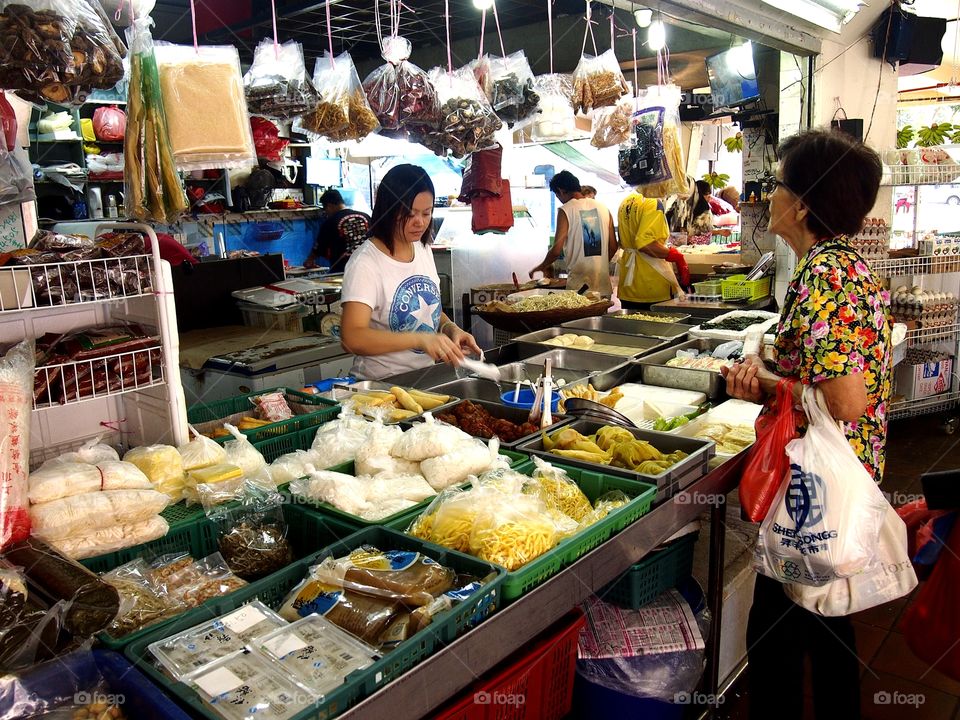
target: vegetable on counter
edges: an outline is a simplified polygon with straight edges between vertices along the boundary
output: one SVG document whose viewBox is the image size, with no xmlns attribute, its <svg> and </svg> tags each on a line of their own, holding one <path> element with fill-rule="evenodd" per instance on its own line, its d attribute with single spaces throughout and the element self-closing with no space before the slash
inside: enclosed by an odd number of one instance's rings
<svg viewBox="0 0 960 720">
<path fill-rule="evenodd" d="M 655 420 L 652 428 L 657 431 L 666 432 L 674 430 L 687 424 L 692 420 L 705 413 L 711 407 L 711 403 L 704 403 L 694 411 L 689 413 L 669 418 L 665 417 L 660 417 Z"/>
</svg>

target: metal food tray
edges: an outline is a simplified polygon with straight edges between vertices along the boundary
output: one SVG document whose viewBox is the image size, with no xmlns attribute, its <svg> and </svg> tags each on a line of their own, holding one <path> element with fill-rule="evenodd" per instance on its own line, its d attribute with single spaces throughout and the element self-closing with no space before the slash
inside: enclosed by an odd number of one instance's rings
<svg viewBox="0 0 960 720">
<path fill-rule="evenodd" d="M 692 326 L 680 323 L 661 323 L 649 321 L 619 319 L 613 316 L 606 316 L 587 318 L 565 323 L 560 327 L 580 331 L 595 331 L 634 336 L 642 336 L 667 340 L 678 340 L 684 338 Z"/>
<path fill-rule="evenodd" d="M 536 455 L 555 463 L 569 465 L 654 484 L 658 487 L 656 502 L 662 502 L 708 473 L 710 460 L 715 455 L 715 445 L 713 441 L 666 434 L 650 430 L 624 428 L 639 440 L 645 440 L 666 455 L 679 449 L 689 456 L 657 475 L 647 475 L 608 465 L 577 460 L 552 454 L 543 448 L 543 440 L 540 434 L 517 446 L 516 450 Z M 587 420 L 575 420 L 562 427 L 573 429 L 586 436 L 594 434 L 606 424 Z"/>
<path fill-rule="evenodd" d="M 529 416 L 530 411 L 526 409 L 507 406 L 500 403 L 481 400 L 469 400 L 473 403 L 484 408 L 495 418 L 507 420 L 519 424 L 526 422 Z M 539 436 L 539 430 L 511 442 L 500 441 L 500 448 L 514 450 L 523 444 Z M 557 414 L 554 424 L 550 427 L 550 431 L 568 424 L 573 421 L 572 417 Z M 446 407 L 441 412 L 451 412 L 456 406 L 462 404 L 465 400 L 461 400 Z M 412 426 L 414 418 L 404 421 L 400 424 L 405 430 Z"/>
<path fill-rule="evenodd" d="M 607 355 L 570 348 L 564 348 L 536 345 L 525 345 L 529 347 L 543 350 L 543 351 L 521 360 L 521 364 L 537 366 L 541 368 L 538 374 L 542 373 L 542 367 L 546 359 L 551 359 L 553 369 L 558 368 L 578 372 L 581 379 L 606 371 L 630 362 L 629 358 Z"/>
<path fill-rule="evenodd" d="M 671 319 L 674 323 L 683 323 L 691 318 L 691 314 L 687 313 L 679 313 L 663 312 L 651 310 L 626 309 L 622 309 L 612 313 L 608 313 L 609 316 L 618 316 L 631 315 L 640 313 L 658 316 Z"/>
<path fill-rule="evenodd" d="M 666 362 L 675 357 L 679 350 L 694 348 L 700 351 L 711 350 L 729 341 L 724 340 L 699 338 L 691 340 L 641 358 L 638 362 L 642 369 L 641 377 L 645 384 L 696 391 L 705 393 L 708 399 L 715 400 L 726 396 L 726 383 L 720 372 L 666 366 Z"/>
<path fill-rule="evenodd" d="M 412 387 L 381 381 L 359 381 L 352 384 L 335 384 L 332 390 L 322 395 L 342 403 L 348 400 L 352 394 L 362 393 L 369 390 L 381 392 L 389 392 L 391 387 L 397 386 L 409 391 Z M 431 410 L 427 410 L 423 413 L 408 417 L 401 420 L 385 421 L 384 425 L 393 425 L 402 422 L 408 422 L 420 418 L 427 412 L 434 413 L 439 412 L 461 401 L 461 397 L 454 397 L 450 393 L 414 388 L 427 393 L 446 395 L 450 395 L 449 401 Z"/>
<path fill-rule="evenodd" d="M 501 392 L 501 386 L 492 381 L 479 378 L 465 378 L 451 381 L 430 387 L 427 391 L 454 396 L 475 401 L 486 401 L 500 404 L 501 393 L 507 391 L 505 386 Z"/>
<path fill-rule="evenodd" d="M 595 331 L 574 331 L 561 327 L 554 327 L 523 335 L 515 339 L 520 344 L 533 344 L 542 345 L 547 340 L 566 334 L 582 335 L 593 339 L 596 343 L 631 348 L 635 348 L 635 352 L 628 355 L 612 353 L 607 353 L 601 350 L 594 350 L 590 348 L 568 348 L 576 350 L 617 358 L 623 361 L 646 354 L 666 345 L 667 341 L 659 338 L 625 335 Z M 546 347 L 556 347 L 560 349 L 569 349 L 558 346 L 549 345 Z"/>
</svg>

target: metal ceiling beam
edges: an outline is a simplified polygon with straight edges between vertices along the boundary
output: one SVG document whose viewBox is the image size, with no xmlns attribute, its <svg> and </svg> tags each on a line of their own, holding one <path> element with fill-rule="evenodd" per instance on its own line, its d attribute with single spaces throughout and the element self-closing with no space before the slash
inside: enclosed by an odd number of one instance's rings
<svg viewBox="0 0 960 720">
<path fill-rule="evenodd" d="M 770 47 L 800 55 L 812 55 L 821 53 L 822 38 L 797 26 L 786 14 L 769 11 L 756 2 L 749 6 L 741 0 L 598 0 L 604 4 L 630 11 L 643 7 L 649 7 L 671 17 L 728 32 L 757 42 Z"/>
</svg>

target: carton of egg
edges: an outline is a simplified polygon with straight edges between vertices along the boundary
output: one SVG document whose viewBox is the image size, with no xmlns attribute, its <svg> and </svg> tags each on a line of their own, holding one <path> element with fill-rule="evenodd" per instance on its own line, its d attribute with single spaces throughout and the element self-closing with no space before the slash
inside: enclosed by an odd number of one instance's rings
<svg viewBox="0 0 960 720">
<path fill-rule="evenodd" d="M 933 328 L 956 324 L 959 302 L 952 292 L 932 291 L 925 291 L 919 287 L 907 288 L 907 286 L 899 286 L 892 296 L 891 310 L 895 318 L 901 322 L 915 321 L 922 328 Z"/>
</svg>

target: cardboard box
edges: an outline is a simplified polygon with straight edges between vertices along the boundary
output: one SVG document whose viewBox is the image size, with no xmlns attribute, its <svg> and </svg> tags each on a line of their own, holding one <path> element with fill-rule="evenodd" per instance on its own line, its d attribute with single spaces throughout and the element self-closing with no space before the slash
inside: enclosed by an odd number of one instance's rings
<svg viewBox="0 0 960 720">
<path fill-rule="evenodd" d="M 907 400 L 916 400 L 944 393 L 950 390 L 952 383 L 953 359 L 948 358 L 937 362 L 913 364 L 902 364 L 897 367 L 896 374 L 896 392 L 903 395 Z"/>
<path fill-rule="evenodd" d="M 33 306 L 32 282 L 29 270 L 25 268 L 0 268 L 0 310 L 14 310 Z"/>
</svg>

